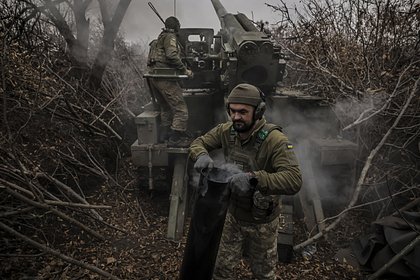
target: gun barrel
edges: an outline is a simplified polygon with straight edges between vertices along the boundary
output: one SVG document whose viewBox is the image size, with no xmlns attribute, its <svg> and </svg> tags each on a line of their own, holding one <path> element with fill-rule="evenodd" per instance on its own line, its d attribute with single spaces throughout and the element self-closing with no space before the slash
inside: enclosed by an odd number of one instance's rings
<svg viewBox="0 0 420 280">
<path fill-rule="evenodd" d="M 257 32 L 259 31 L 251 21 L 246 16 L 246 15 L 242 13 L 238 13 L 236 16 L 236 18 L 245 30 L 249 32 Z"/>
<path fill-rule="evenodd" d="M 211 0 L 214 8 L 220 20 L 221 22 L 222 20 L 222 18 L 228 13 L 224 7 L 219 0 Z"/>
<path fill-rule="evenodd" d="M 277 82 L 281 79 L 284 70 L 279 63 L 281 57 L 279 48 L 274 46 L 268 35 L 257 28 L 253 22 L 246 15 L 241 13 L 233 14 L 228 12 L 221 3 L 222 0 L 211 0 L 221 24 L 221 30 L 219 31 L 224 52 L 236 58 L 236 63 L 232 63 L 228 65 L 224 81 L 230 89 L 240 82 L 247 82 L 256 85 L 261 89 L 268 92 L 274 92 Z"/>
<path fill-rule="evenodd" d="M 221 24 L 221 27 L 224 31 L 227 37 L 226 41 L 231 42 L 232 38 L 234 34 L 241 33 L 245 31 L 244 27 L 241 24 L 233 14 L 227 12 L 226 10 L 219 0 L 211 0 L 213 5 Z"/>
</svg>

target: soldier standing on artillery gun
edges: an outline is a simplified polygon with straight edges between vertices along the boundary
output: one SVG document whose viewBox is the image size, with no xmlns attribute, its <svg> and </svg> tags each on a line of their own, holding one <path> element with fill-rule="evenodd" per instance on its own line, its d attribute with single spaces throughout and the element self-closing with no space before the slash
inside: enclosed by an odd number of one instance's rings
<svg viewBox="0 0 420 280">
<path fill-rule="evenodd" d="M 187 128 L 188 112 L 187 106 L 182 94 L 182 89 L 177 80 L 173 79 L 151 78 L 150 83 L 151 91 L 154 93 L 160 107 L 161 113 L 161 136 L 159 140 L 162 142 L 168 139 L 168 145 L 172 147 L 189 147 L 190 141 L 186 133 Z M 189 77 L 192 77 L 192 71 L 188 69 L 182 62 L 180 56 L 181 51 L 177 36 L 180 29 L 180 21 L 175 17 L 171 16 L 165 20 L 165 27 L 159 35 L 157 39 L 151 42 L 147 66 L 152 69 L 157 68 L 171 68 L 178 71 L 181 74 L 185 74 Z"/>
<path fill-rule="evenodd" d="M 216 149 L 222 149 L 227 162 L 237 165 L 244 172 L 233 175 L 230 181 L 231 191 L 231 197 L 229 209 L 226 217 L 217 257 L 213 279 L 234 279 L 234 268 L 239 262 L 246 244 L 251 269 L 256 279 L 275 279 L 275 265 L 277 261 L 277 233 L 279 225 L 280 201 L 280 195 L 292 195 L 299 191 L 302 183 L 300 170 L 291 144 L 278 126 L 272 124 L 268 124 L 263 116 L 265 110 L 264 95 L 257 87 L 247 84 L 239 84 L 231 92 L 227 100 L 227 109 L 232 121 L 220 124 L 204 135 L 194 140 L 190 147 L 190 156 L 195 162 L 194 168 L 201 171 L 207 168 L 213 168 L 214 163 L 208 153 Z"/>
</svg>

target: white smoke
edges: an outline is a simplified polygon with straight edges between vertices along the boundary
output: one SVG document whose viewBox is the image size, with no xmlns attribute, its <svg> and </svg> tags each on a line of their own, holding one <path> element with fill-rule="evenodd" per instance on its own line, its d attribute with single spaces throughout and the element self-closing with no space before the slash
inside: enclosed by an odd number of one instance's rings
<svg viewBox="0 0 420 280">
<path fill-rule="evenodd" d="M 327 205 L 331 203 L 335 205 L 344 205 L 348 199 L 349 195 L 352 191 L 352 186 L 338 186 L 335 171 L 336 166 L 325 166 L 321 164 L 319 157 L 319 148 L 314 140 L 319 139 L 328 140 L 341 139 L 340 122 L 332 109 L 324 105 L 320 106 L 315 103 L 303 103 L 300 105 L 288 105 L 292 102 L 284 102 L 281 106 L 275 104 L 273 109 L 269 107 L 266 116 L 269 121 L 283 127 L 283 131 L 293 145 L 295 153 L 297 157 L 302 174 L 304 187 L 309 196 L 318 194 L 321 201 L 325 204 L 323 208 L 328 209 Z M 342 170 L 346 172 L 350 170 Z"/>
</svg>

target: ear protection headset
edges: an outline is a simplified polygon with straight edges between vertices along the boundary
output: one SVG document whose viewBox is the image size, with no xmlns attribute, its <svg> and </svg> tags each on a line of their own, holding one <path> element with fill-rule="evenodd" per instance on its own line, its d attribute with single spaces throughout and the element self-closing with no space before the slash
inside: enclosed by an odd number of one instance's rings
<svg viewBox="0 0 420 280">
<path fill-rule="evenodd" d="M 264 114 L 266 109 L 265 96 L 263 92 L 257 87 L 257 88 L 259 91 L 260 96 L 261 100 L 255 109 L 254 114 L 254 120 L 258 120 L 262 118 Z"/>
<path fill-rule="evenodd" d="M 265 100 L 266 100 L 265 95 L 259 88 L 255 86 L 258 89 L 261 101 L 259 103 L 255 108 L 254 113 L 254 117 L 253 115 L 254 120 L 258 120 L 262 118 L 264 114 L 266 109 L 266 105 Z M 230 114 L 230 112 L 229 103 L 226 102 L 226 109 L 229 116 Z"/>
</svg>

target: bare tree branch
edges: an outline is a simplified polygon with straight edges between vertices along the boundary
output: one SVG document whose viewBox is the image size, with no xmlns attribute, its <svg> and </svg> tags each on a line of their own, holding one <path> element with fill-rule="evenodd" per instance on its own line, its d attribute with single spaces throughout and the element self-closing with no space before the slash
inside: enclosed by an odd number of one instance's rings
<svg viewBox="0 0 420 280">
<path fill-rule="evenodd" d="M 339 214 L 337 219 L 332 223 L 326 227 L 324 231 L 318 233 L 312 237 L 303 242 L 299 244 L 294 246 L 294 250 L 299 250 L 304 247 L 308 245 L 321 238 L 323 235 L 332 230 L 343 220 L 346 215 L 347 209 L 354 207 L 359 198 L 359 195 L 363 186 L 365 179 L 370 168 L 373 160 L 376 155 L 386 142 L 392 132 L 398 125 L 402 117 L 410 104 L 412 99 L 418 92 L 418 86 L 420 82 L 420 77 L 418 77 L 412 89 L 410 94 L 405 103 L 404 106 L 392 125 L 384 136 L 375 148 L 370 153 L 366 161 L 362 170 L 359 178 L 352 198 L 350 202 L 346 208 Z"/>
<path fill-rule="evenodd" d="M 0 223 L 0 228 L 9 233 L 21 239 L 40 250 L 44 252 L 48 253 L 61 259 L 67 262 L 78 266 L 87 269 L 107 278 L 108 279 L 119 280 L 119 278 L 107 272 L 96 267 L 74 259 L 46 246 L 39 243 L 18 232 L 1 222 Z"/>
</svg>

